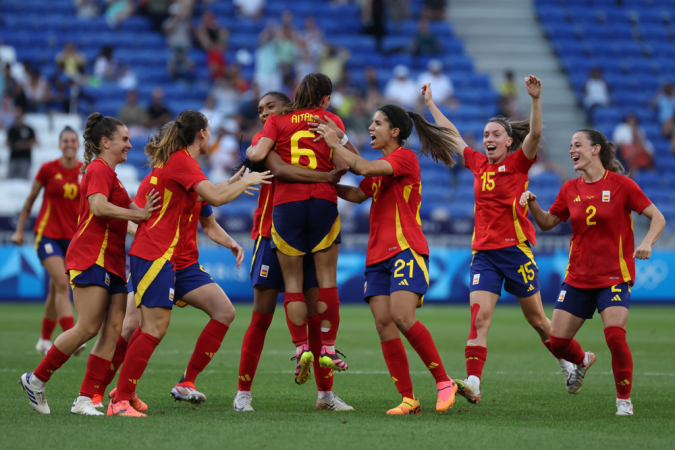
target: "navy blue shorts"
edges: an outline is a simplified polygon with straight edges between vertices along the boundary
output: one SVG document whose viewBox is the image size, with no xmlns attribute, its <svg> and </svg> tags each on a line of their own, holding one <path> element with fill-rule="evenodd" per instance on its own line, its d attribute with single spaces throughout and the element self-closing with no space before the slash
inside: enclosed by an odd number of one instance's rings
<svg viewBox="0 0 675 450">
<path fill-rule="evenodd" d="M 42 262 L 46 259 L 53 256 L 58 256 L 65 259 L 67 250 L 71 241 L 66 239 L 58 240 L 49 238 L 43 236 L 40 240 L 35 242 L 35 246 L 39 260 Z"/>
<path fill-rule="evenodd" d="M 250 275 L 252 288 L 258 285 L 271 288 L 282 292 L 285 290 L 283 278 L 276 252 L 273 248 L 273 243 L 271 238 L 260 236 L 256 241 L 252 262 Z M 304 258 L 303 290 L 305 291 L 314 287 L 318 287 L 318 283 L 313 256 L 307 253 Z"/>
<path fill-rule="evenodd" d="M 176 271 L 175 276 L 175 291 L 174 302 L 177 307 L 184 307 L 188 304 L 181 300 L 188 293 L 202 286 L 213 283 L 216 283 L 198 262 L 182 269 Z"/>
<path fill-rule="evenodd" d="M 429 285 L 429 268 L 428 256 L 417 254 L 413 249 L 407 249 L 386 260 L 366 267 L 365 273 L 366 281 L 364 287 L 364 301 L 369 302 L 371 296 L 383 295 L 387 296 L 396 291 L 409 291 L 420 295 L 417 307 L 421 307 Z"/>
<path fill-rule="evenodd" d="M 135 294 L 136 306 L 157 307 L 172 308 L 174 303 L 175 293 L 175 274 L 172 263 L 166 259 L 162 258 L 155 261 L 150 261 L 131 255 L 130 258 L 130 266 L 131 278 Z"/>
<path fill-rule="evenodd" d="M 603 288 L 589 289 L 582 289 L 574 287 L 563 282 L 561 286 L 561 291 L 555 305 L 555 309 L 561 309 L 577 317 L 584 319 L 592 319 L 596 309 L 601 312 L 608 307 L 615 306 L 622 306 L 628 309 L 631 295 L 631 290 L 629 284 L 625 283 Z"/>
<path fill-rule="evenodd" d="M 71 287 L 73 289 L 77 286 L 97 286 L 102 287 L 108 291 L 109 295 L 113 295 L 127 292 L 127 285 L 123 278 L 108 272 L 103 267 L 96 265 L 94 265 L 83 271 L 74 270 L 74 269 L 69 270 L 69 274 Z"/>
<path fill-rule="evenodd" d="M 322 199 L 311 198 L 307 200 L 287 203 L 274 207 L 272 228 L 271 232 L 274 245 L 281 252 L 290 256 L 300 256 L 329 248 L 332 244 L 341 242 L 340 230 L 341 224 L 336 204 L 330 201 Z"/>
<path fill-rule="evenodd" d="M 487 291 L 501 296 L 502 286 L 509 293 L 515 296 L 524 298 L 532 296 L 540 291 L 537 266 L 528 243 L 524 242 L 515 246 L 499 249 L 475 252 L 472 261 L 470 271 L 470 292 L 479 291 Z"/>
</svg>

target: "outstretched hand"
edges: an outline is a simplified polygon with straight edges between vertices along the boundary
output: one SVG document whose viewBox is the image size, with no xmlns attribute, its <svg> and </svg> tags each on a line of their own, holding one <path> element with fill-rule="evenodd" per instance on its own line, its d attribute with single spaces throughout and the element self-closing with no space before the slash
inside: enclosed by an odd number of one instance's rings
<svg viewBox="0 0 675 450">
<path fill-rule="evenodd" d="M 230 185 L 235 183 L 240 180 L 243 176 L 244 170 L 247 169 L 243 166 L 242 166 L 239 171 L 228 180 L 228 182 Z M 259 191 L 259 189 L 248 186 L 244 192 L 244 194 L 252 196 L 255 196 L 254 191 Z"/>
<path fill-rule="evenodd" d="M 332 128 L 327 125 L 322 124 L 317 127 L 316 131 L 319 135 L 315 141 L 315 142 L 321 139 L 324 139 L 327 145 L 332 149 L 336 148 L 339 144 L 339 140 L 336 133 Z"/>
<path fill-rule="evenodd" d="M 271 184 L 271 181 L 269 181 L 273 176 L 270 171 L 260 172 L 251 172 L 250 169 L 246 169 L 246 171 L 242 177 L 249 186 L 253 186 L 261 184 Z"/>
<path fill-rule="evenodd" d="M 532 75 L 528 75 L 525 79 L 526 88 L 529 95 L 533 98 L 539 98 L 541 93 L 541 81 L 536 77 Z"/>
<path fill-rule="evenodd" d="M 325 120 L 322 119 L 318 116 L 312 116 L 313 122 L 308 122 L 309 127 L 311 131 L 316 133 L 320 125 L 324 125 L 334 130 L 337 135 L 338 139 L 342 139 L 344 137 L 344 133 L 337 125 L 334 121 L 327 116 L 324 116 Z M 317 142 L 323 138 L 319 136 L 313 142 Z"/>
<path fill-rule="evenodd" d="M 143 215 L 143 221 L 147 220 L 151 216 L 152 212 L 156 211 L 162 207 L 162 205 L 158 203 L 161 199 L 159 192 L 156 192 L 153 187 L 148 196 L 146 203 L 143 209 L 141 210 Z"/>
<path fill-rule="evenodd" d="M 424 97 L 425 105 L 426 106 L 428 107 L 434 103 L 433 100 L 432 96 L 431 83 L 428 83 L 423 85 L 421 89 L 421 93 Z"/>
</svg>

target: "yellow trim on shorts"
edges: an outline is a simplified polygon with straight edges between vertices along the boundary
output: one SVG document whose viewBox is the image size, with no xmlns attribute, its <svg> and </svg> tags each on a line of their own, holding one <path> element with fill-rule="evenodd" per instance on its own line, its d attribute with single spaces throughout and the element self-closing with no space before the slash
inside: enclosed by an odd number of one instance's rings
<svg viewBox="0 0 675 450">
<path fill-rule="evenodd" d="M 622 238 L 620 235 L 619 250 L 619 256 L 620 268 L 622 273 L 623 281 L 627 283 L 631 282 L 631 278 L 630 273 L 623 255 Z"/>
<path fill-rule="evenodd" d="M 273 221 L 271 231 L 273 241 L 278 250 L 284 254 L 290 256 L 302 256 L 306 253 L 298 250 L 286 243 L 283 239 L 277 232 Z"/>
<path fill-rule="evenodd" d="M 256 243 L 253 255 L 252 256 L 251 270 L 252 270 L 259 247 L 262 237 L 263 237 L 262 234 L 259 234 L 259 236 L 256 240 Z"/>
<path fill-rule="evenodd" d="M 137 289 L 134 296 L 136 305 L 138 308 L 141 304 L 142 299 L 145 292 L 160 272 L 164 266 L 169 260 L 165 258 L 161 257 L 153 262 L 150 268 L 144 275 L 140 282 L 137 286 Z"/>
<path fill-rule="evenodd" d="M 327 235 L 322 239 L 320 243 L 315 246 L 310 252 L 313 253 L 323 250 L 332 246 L 334 242 L 341 230 L 341 220 L 339 215 L 338 215 L 331 228 Z"/>
<path fill-rule="evenodd" d="M 429 273 L 427 268 L 423 257 L 416 252 L 411 248 L 409 248 L 414 258 L 418 264 L 425 276 L 425 279 L 427 283 L 427 287 L 429 287 Z M 423 304 L 424 299 L 424 295 L 421 295 L 418 301 L 417 308 L 420 308 Z"/>
<path fill-rule="evenodd" d="M 536 262 L 535 262 L 533 254 L 530 247 L 524 242 L 517 244 L 517 248 L 521 250 L 531 261 L 536 267 Z"/>
<path fill-rule="evenodd" d="M 77 286 L 76 285 L 73 280 L 83 272 L 78 270 L 70 269 L 69 272 L 70 282 L 71 290 L 75 290 L 73 289 Z"/>
</svg>

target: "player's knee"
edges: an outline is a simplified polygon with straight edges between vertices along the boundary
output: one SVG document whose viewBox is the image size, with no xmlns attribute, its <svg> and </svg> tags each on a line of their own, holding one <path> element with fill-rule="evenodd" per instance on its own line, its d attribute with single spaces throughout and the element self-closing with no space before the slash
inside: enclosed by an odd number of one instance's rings
<svg viewBox="0 0 675 450">
<path fill-rule="evenodd" d="M 236 311 L 234 307 L 230 302 L 228 304 L 221 306 L 215 313 L 211 315 L 211 318 L 218 321 L 223 323 L 229 326 L 233 321 L 236 315 Z"/>
<path fill-rule="evenodd" d="M 83 323 L 78 321 L 75 326 L 77 330 L 78 334 L 83 342 L 86 342 L 93 338 L 98 334 L 100 327 L 101 323 Z"/>
<path fill-rule="evenodd" d="M 415 317 L 408 314 L 400 313 L 392 313 L 392 319 L 397 328 L 402 331 L 407 331 L 413 326 L 416 321 Z"/>
<path fill-rule="evenodd" d="M 55 292 L 60 295 L 65 295 L 69 296 L 70 286 L 67 276 L 63 276 L 65 277 L 60 277 L 52 278 L 52 286 Z"/>
<path fill-rule="evenodd" d="M 536 318 L 528 318 L 528 321 L 531 326 L 538 332 L 542 332 L 546 330 L 546 321 L 544 316 L 544 318 L 538 317 L 534 317 Z"/>
</svg>

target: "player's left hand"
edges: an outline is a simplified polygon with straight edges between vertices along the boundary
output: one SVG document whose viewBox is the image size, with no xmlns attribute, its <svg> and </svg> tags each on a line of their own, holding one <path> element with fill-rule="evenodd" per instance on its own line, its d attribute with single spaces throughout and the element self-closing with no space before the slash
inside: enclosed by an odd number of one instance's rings
<svg viewBox="0 0 675 450">
<path fill-rule="evenodd" d="M 241 266 L 243 262 L 244 258 L 244 249 L 233 240 L 230 248 L 232 252 L 236 259 L 237 264 L 236 265 L 236 266 L 238 270 Z"/>
<path fill-rule="evenodd" d="M 318 127 L 321 125 L 325 125 L 334 130 L 340 140 L 343 138 L 345 133 L 340 129 L 334 121 L 327 116 L 324 116 L 325 121 L 318 116 L 313 116 L 312 118 L 315 122 L 308 122 L 309 127 L 311 132 L 317 132 Z M 313 141 L 315 142 L 319 141 L 321 138 L 320 136 Z"/>
<path fill-rule="evenodd" d="M 228 184 L 230 185 L 237 182 L 238 181 L 242 178 L 244 173 L 245 167 L 241 166 L 243 167 L 234 175 L 228 180 Z M 254 191 L 259 191 L 259 188 L 247 187 L 245 191 L 244 190 L 244 194 L 252 196 L 255 196 Z"/>
<path fill-rule="evenodd" d="M 525 79 L 526 88 L 529 95 L 533 98 L 539 98 L 541 93 L 541 83 L 539 79 L 532 75 L 528 75 Z"/>
<path fill-rule="evenodd" d="M 633 256 L 636 259 L 644 260 L 650 258 L 652 252 L 652 248 L 650 244 L 642 242 L 636 249 Z"/>
<path fill-rule="evenodd" d="M 322 124 L 317 127 L 317 132 L 320 136 L 315 140 L 315 142 L 321 139 L 324 139 L 326 143 L 330 148 L 336 148 L 339 144 L 339 140 L 335 131 L 327 125 Z"/>
</svg>

